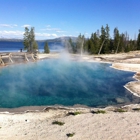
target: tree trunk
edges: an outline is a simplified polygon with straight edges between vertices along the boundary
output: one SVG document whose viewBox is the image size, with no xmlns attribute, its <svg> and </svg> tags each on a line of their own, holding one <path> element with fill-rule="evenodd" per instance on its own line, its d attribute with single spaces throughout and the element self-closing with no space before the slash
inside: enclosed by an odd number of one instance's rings
<svg viewBox="0 0 140 140">
<path fill-rule="evenodd" d="M 120 39 L 117 46 L 117 48 L 115 54 L 118 52 L 118 48 L 120 43 Z"/>
<path fill-rule="evenodd" d="M 102 44 L 98 53 L 98 55 L 99 55 L 101 51 L 105 41 L 105 38 Z"/>
</svg>

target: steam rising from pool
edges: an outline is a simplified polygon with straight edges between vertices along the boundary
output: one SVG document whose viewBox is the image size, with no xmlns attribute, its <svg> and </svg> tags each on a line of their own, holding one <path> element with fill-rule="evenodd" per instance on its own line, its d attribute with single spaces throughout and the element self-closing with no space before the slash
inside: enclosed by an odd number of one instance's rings
<svg viewBox="0 0 140 140">
<path fill-rule="evenodd" d="M 129 94 L 129 92 L 123 87 L 127 82 L 131 81 L 134 73 L 130 72 L 119 71 L 111 68 L 109 64 L 94 63 L 71 61 L 69 57 L 65 53 L 61 55 L 60 59 L 49 59 L 41 61 L 34 63 L 23 64 L 14 66 L 10 66 L 0 69 L 0 108 L 12 108 L 24 106 L 29 106 L 54 105 L 56 104 L 70 106 L 77 104 L 85 105 L 93 107 L 98 106 L 102 106 L 113 105 L 117 104 L 115 100 L 118 97 L 123 99 L 125 104 L 133 101 L 133 95 Z"/>
</svg>

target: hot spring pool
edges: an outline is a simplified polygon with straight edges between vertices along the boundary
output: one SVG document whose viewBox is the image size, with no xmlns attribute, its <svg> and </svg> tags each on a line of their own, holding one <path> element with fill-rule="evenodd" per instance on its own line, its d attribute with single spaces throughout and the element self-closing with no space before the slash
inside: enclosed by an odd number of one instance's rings
<svg viewBox="0 0 140 140">
<path fill-rule="evenodd" d="M 84 105 L 92 107 L 104 106 L 111 105 L 117 105 L 116 98 L 121 98 L 124 100 L 124 104 L 130 103 L 134 102 L 134 96 L 123 87 L 127 82 L 135 80 L 131 77 L 135 74 L 132 72 L 126 72 L 113 69 L 109 67 L 109 64 L 99 63 L 82 62 L 70 61 L 64 61 L 57 59 L 56 60 L 52 59 L 48 59 L 34 63 L 30 63 L 24 64 L 14 65 L 6 67 L 0 69 L 0 108 L 14 108 L 24 106 L 31 106 L 54 105 L 59 105 L 72 106 L 76 104 Z"/>
</svg>

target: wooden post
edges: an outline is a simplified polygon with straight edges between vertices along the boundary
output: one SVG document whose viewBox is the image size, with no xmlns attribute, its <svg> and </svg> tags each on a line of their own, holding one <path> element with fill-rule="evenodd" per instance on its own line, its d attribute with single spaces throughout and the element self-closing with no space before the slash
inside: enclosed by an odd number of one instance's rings
<svg viewBox="0 0 140 140">
<path fill-rule="evenodd" d="M 32 53 L 31 55 L 33 60 L 35 61 L 34 54 Z"/>
<path fill-rule="evenodd" d="M 5 64 L 2 59 L 2 56 L 0 54 L 0 64 L 5 65 Z"/>
<path fill-rule="evenodd" d="M 9 53 L 9 59 L 13 64 L 13 61 L 11 57 L 11 53 Z"/>
<path fill-rule="evenodd" d="M 27 56 L 25 52 L 25 60 L 28 61 L 30 60 L 28 59 Z"/>
</svg>

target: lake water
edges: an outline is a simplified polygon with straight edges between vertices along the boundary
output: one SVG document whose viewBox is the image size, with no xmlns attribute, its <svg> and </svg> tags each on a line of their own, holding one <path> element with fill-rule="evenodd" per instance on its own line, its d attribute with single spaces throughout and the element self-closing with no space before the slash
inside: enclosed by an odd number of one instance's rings
<svg viewBox="0 0 140 140">
<path fill-rule="evenodd" d="M 24 46 L 22 41 L 0 41 L 0 52 L 17 52 L 21 50 L 19 49 L 24 49 Z M 63 50 L 64 47 L 62 42 L 49 42 L 48 45 L 50 49 L 51 52 L 54 52 Z M 42 41 L 38 42 L 36 43 L 38 43 L 38 47 L 40 52 L 44 52 L 44 50 L 45 40 L 44 42 Z"/>
<path fill-rule="evenodd" d="M 126 72 L 113 69 L 109 67 L 110 65 L 108 64 L 81 62 L 58 59 L 49 59 L 45 60 L 32 63 L 14 65 L 6 67 L 0 69 L 0 108 L 12 108 L 24 106 L 30 106 L 53 105 L 59 105 L 72 106 L 76 104 L 86 105 L 92 107 L 112 105 L 117 105 L 115 98 L 119 97 L 123 99 L 125 104 L 134 102 L 134 96 L 123 87 L 127 82 L 135 80 L 131 77 L 135 74 L 132 72 Z"/>
</svg>

